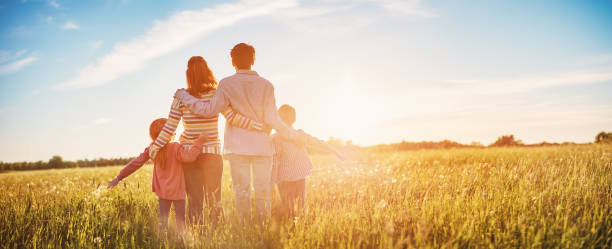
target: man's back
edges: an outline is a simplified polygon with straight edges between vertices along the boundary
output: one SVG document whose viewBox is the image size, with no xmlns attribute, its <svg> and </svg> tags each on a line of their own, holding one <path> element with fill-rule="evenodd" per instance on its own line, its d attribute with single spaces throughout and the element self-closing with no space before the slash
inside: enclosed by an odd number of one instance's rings
<svg viewBox="0 0 612 249">
<path fill-rule="evenodd" d="M 274 89 L 271 83 L 267 80 L 259 76 L 255 71 L 247 70 L 240 70 L 235 74 L 225 78 L 220 81 L 218 89 L 225 97 L 234 110 L 253 120 L 264 123 L 279 122 L 274 96 Z M 235 154 L 265 156 L 272 156 L 274 151 L 273 145 L 270 136 L 266 133 L 252 131 L 232 126 L 226 125 L 224 144 L 224 149 L 226 154 Z"/>
</svg>

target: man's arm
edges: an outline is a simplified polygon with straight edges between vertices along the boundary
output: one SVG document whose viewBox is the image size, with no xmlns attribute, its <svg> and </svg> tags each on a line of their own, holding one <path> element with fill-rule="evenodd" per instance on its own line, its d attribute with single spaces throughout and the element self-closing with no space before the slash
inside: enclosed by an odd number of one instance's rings
<svg viewBox="0 0 612 249">
<path fill-rule="evenodd" d="M 239 127 L 240 128 L 263 132 L 269 132 L 269 128 L 268 128 L 263 124 L 249 118 L 234 110 L 229 105 L 222 113 L 226 119 L 228 124 L 231 126 Z M 265 130 L 268 129 L 268 131 Z"/>
<path fill-rule="evenodd" d="M 289 127 L 281 120 L 276 107 L 274 91 L 274 87 L 270 84 L 265 90 L 264 109 L 264 122 L 272 128 L 276 130 L 280 135 L 286 138 L 293 140 L 298 138 L 298 133 L 293 129 Z"/>
<path fill-rule="evenodd" d="M 177 90 L 175 94 L 175 98 L 179 99 L 182 104 L 184 105 L 194 113 L 201 116 L 209 118 L 217 116 L 220 112 L 229 106 L 229 102 L 222 89 L 222 85 L 219 85 L 219 87 L 213 96 L 210 100 L 201 100 L 190 95 L 186 90 L 182 89 Z"/>
</svg>

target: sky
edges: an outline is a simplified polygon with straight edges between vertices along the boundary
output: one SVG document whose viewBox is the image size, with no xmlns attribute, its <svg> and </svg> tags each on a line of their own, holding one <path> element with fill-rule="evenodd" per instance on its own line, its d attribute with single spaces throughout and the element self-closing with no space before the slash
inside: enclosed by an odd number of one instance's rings
<svg viewBox="0 0 612 249">
<path fill-rule="evenodd" d="M 413 141 L 435 141 L 448 139 L 464 143 L 479 142 L 488 145 L 501 135 L 512 134 L 525 142 L 591 142 L 598 132 L 612 130 L 612 1 L 581 1 L 477 0 L 473 1 L 381 0 L 321 0 L 135 1 L 0 0 L 0 162 L 47 160 L 55 154 L 68 160 L 135 156 L 149 144 L 148 125 L 154 119 L 167 116 L 174 91 L 186 86 L 185 73 L 187 60 L 194 55 L 204 56 L 219 80 L 234 73 L 229 52 L 236 43 L 245 42 L 252 44 L 258 53 L 253 70 L 274 83 L 277 105 L 290 104 L 298 110 L 296 127 L 320 138 L 338 137 L 360 145 Z"/>
</svg>

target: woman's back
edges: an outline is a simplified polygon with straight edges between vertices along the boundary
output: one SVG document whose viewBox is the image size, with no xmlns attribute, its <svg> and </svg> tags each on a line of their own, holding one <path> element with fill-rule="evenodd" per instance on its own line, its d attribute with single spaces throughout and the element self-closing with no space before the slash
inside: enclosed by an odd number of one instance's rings
<svg viewBox="0 0 612 249">
<path fill-rule="evenodd" d="M 186 146 L 191 146 L 201 133 L 208 133 L 208 141 L 203 146 L 203 153 L 221 154 L 221 150 L 218 129 L 218 115 L 209 118 L 197 115 L 192 112 L 187 107 L 183 105 L 175 98 L 173 105 L 177 104 L 180 111 L 180 115 L 182 116 L 182 121 L 184 128 L 184 130 L 179 139 L 180 143 Z M 199 99 L 208 100 L 214 96 L 216 90 L 210 90 L 208 93 L 200 94 Z"/>
<path fill-rule="evenodd" d="M 165 143 L 171 141 L 181 118 L 185 129 L 179 138 L 179 142 L 188 149 L 192 146 L 200 134 L 207 133 L 209 138 L 202 148 L 202 153 L 221 154 L 220 142 L 218 132 L 218 115 L 209 118 L 197 115 L 193 113 L 181 103 L 178 99 L 174 99 L 167 121 L 162 131 L 155 141 L 154 145 L 159 148 L 163 147 Z M 211 99 L 215 93 L 215 89 L 200 95 L 197 98 L 204 100 Z"/>
</svg>

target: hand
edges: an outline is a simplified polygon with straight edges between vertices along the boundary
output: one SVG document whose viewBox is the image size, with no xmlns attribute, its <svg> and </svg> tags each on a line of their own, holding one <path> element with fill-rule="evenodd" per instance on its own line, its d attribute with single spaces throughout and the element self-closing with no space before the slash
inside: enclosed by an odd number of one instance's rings
<svg viewBox="0 0 612 249">
<path fill-rule="evenodd" d="M 203 143 L 209 140 L 209 136 L 208 132 L 204 131 L 200 134 L 200 135 L 197 140 L 197 142 L 199 142 Z"/>
<path fill-rule="evenodd" d="M 113 178 L 115 179 L 112 179 L 109 183 L 107 187 L 107 189 L 110 189 L 116 186 L 117 184 L 118 186 L 119 180 L 117 178 Z"/>
<path fill-rule="evenodd" d="M 295 144 L 299 146 L 305 146 L 308 142 L 308 136 L 306 134 L 302 133 L 297 133 L 297 135 L 293 138 Z"/>
<path fill-rule="evenodd" d="M 269 125 L 265 124 L 263 129 L 262 132 L 269 134 L 271 133 L 272 129 Z"/>
<path fill-rule="evenodd" d="M 178 88 L 174 95 L 174 98 L 180 99 L 179 97 L 182 92 L 186 92 L 187 91 L 183 88 L 180 88 L 179 90 Z"/>
</svg>

